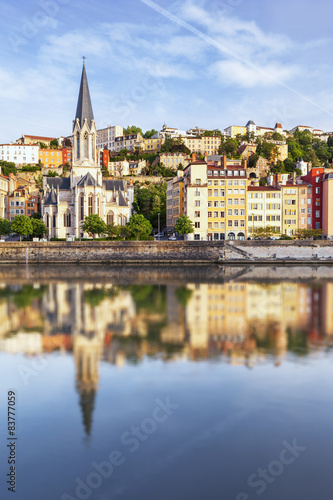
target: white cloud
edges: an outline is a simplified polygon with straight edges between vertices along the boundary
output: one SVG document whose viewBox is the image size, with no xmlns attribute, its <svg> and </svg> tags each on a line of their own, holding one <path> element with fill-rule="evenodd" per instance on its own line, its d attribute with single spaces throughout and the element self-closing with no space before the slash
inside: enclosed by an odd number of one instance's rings
<svg viewBox="0 0 333 500">
<path fill-rule="evenodd" d="M 229 85 L 234 85 L 245 88 L 268 86 L 283 84 L 300 73 L 300 69 L 295 66 L 287 66 L 277 63 L 268 63 L 264 65 L 257 65 L 255 68 L 234 60 L 215 62 L 210 68 L 210 73 L 219 79 L 222 84 Z"/>
</svg>

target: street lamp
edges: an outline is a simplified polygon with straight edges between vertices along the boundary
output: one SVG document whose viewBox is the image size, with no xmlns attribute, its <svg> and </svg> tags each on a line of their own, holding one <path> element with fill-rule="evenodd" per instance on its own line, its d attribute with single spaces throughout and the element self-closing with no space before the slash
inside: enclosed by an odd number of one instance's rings
<svg viewBox="0 0 333 500">
<path fill-rule="evenodd" d="M 160 213 L 158 213 L 158 238 L 160 241 Z"/>
</svg>

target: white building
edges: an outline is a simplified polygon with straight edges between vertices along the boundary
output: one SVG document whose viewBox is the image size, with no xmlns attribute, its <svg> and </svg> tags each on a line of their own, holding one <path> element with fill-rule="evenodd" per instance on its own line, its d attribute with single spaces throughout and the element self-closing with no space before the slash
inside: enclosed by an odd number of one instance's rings
<svg viewBox="0 0 333 500">
<path fill-rule="evenodd" d="M 168 127 L 164 124 L 161 130 L 152 136 L 153 139 L 161 138 L 165 139 L 166 136 L 170 136 L 172 138 L 176 138 L 180 136 L 185 137 L 185 136 L 190 137 L 195 137 L 198 135 L 194 133 L 189 133 L 186 131 L 177 129 L 177 128 Z"/>
<path fill-rule="evenodd" d="M 39 145 L 10 144 L 0 144 L 0 159 L 9 162 L 13 162 L 17 165 L 37 164 L 39 160 Z"/>
<path fill-rule="evenodd" d="M 7 199 L 10 189 L 10 178 L 6 177 L 1 174 L 1 166 L 0 168 L 0 218 L 8 218 L 7 209 Z"/>
<path fill-rule="evenodd" d="M 109 126 L 105 128 L 97 130 L 97 135 L 96 144 L 98 149 L 102 149 L 106 148 L 111 151 L 115 151 L 115 138 L 123 135 L 123 127 L 118 125 L 114 126 Z"/>
<path fill-rule="evenodd" d="M 303 159 L 302 159 L 294 164 L 296 169 L 300 169 L 302 172 L 301 176 L 306 176 L 308 173 L 308 163 L 303 161 Z"/>
<path fill-rule="evenodd" d="M 42 212 L 43 219 L 48 229 L 48 237 L 63 238 L 67 236 L 80 237 L 84 236 L 82 225 L 86 216 L 97 213 L 106 224 L 126 225 L 132 213 L 133 187 L 122 180 L 103 179 L 96 152 L 96 140 L 97 132 L 91 102 L 86 73 L 84 63 L 83 65 L 81 83 L 72 137 L 73 151 L 72 165 L 70 176 L 65 178 L 59 177 L 52 178 L 48 177 L 43 177 L 43 189 Z"/>
</svg>

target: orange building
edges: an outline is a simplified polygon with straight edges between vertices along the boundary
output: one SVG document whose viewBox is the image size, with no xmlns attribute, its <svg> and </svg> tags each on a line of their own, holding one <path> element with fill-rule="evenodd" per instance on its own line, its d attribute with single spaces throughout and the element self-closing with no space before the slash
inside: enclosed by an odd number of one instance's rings
<svg viewBox="0 0 333 500">
<path fill-rule="evenodd" d="M 8 196 L 8 208 L 9 220 L 13 220 L 15 216 L 20 215 L 25 215 L 29 217 L 35 213 L 39 212 L 39 199 L 37 195 L 31 195 L 27 188 L 17 188 L 12 194 Z"/>
<path fill-rule="evenodd" d="M 56 168 L 63 164 L 63 154 L 62 150 L 56 149 L 40 149 L 39 152 L 39 161 L 43 164 L 44 168 Z"/>
</svg>

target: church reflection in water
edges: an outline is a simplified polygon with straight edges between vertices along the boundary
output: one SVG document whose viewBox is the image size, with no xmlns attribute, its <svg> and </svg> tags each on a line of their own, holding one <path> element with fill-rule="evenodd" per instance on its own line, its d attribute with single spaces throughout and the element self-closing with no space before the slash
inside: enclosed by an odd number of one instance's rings
<svg viewBox="0 0 333 500">
<path fill-rule="evenodd" d="M 314 350 L 327 349 L 333 338 L 333 282 L 309 283 L 283 282 L 244 282 L 217 284 L 188 284 L 180 286 L 174 284 L 121 286 L 109 284 L 94 285 L 80 282 L 60 282 L 48 284 L 22 285 L 3 284 L 0 288 L 0 351 L 11 353 L 21 353 L 31 356 L 58 351 L 62 353 L 72 353 L 76 371 L 76 385 L 86 434 L 90 435 L 95 398 L 98 387 L 100 362 L 106 362 L 121 367 L 127 363 L 140 363 L 146 358 L 162 358 L 165 362 L 176 361 L 184 358 L 192 361 L 208 359 L 252 368 L 261 363 L 272 363 L 279 366 L 287 355 L 305 356 Z"/>
</svg>

